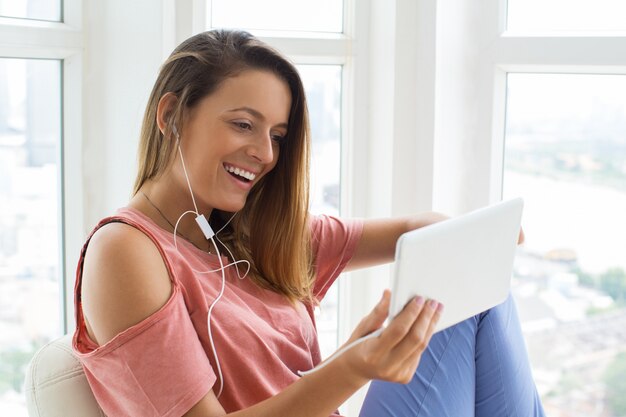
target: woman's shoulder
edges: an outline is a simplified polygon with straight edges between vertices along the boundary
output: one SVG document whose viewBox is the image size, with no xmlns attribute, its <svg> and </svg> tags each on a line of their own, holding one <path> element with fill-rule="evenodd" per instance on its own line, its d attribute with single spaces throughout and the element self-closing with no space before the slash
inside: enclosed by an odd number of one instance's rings
<svg viewBox="0 0 626 417">
<path fill-rule="evenodd" d="M 132 223 L 122 218 L 112 217 L 107 221 L 102 223 L 95 229 L 88 242 L 88 249 L 89 257 L 105 261 L 105 265 L 100 265 L 101 267 L 112 266 L 107 260 L 116 260 L 112 264 L 122 267 L 134 269 L 138 267 L 142 269 L 151 265 L 142 265 L 142 260 L 150 260 L 154 261 L 161 258 L 159 250 L 156 243 L 145 232 Z"/>
<path fill-rule="evenodd" d="M 137 210 L 130 207 L 125 207 L 120 209 L 113 215 L 103 218 L 93 230 L 85 246 L 86 252 L 87 248 L 92 257 L 94 252 L 109 256 L 113 256 L 121 261 L 128 261 L 129 266 L 136 265 L 132 258 L 137 257 L 141 259 L 146 257 L 156 259 L 161 258 L 159 244 L 143 214 Z"/>
<path fill-rule="evenodd" d="M 94 246 L 107 248 L 113 246 L 120 245 L 125 246 L 139 244 L 138 249 L 147 249 L 154 244 L 148 236 L 131 222 L 123 217 L 117 216 L 112 216 L 103 220 L 100 224 L 94 231 L 89 244 L 90 250 Z"/>
<path fill-rule="evenodd" d="M 363 219 L 357 218 L 351 218 L 341 217 L 329 214 L 309 215 L 309 224 L 312 236 L 314 241 L 321 239 L 325 237 L 330 238 L 330 240 L 348 238 L 352 235 L 360 236 L 361 231 L 363 227 Z"/>
<path fill-rule="evenodd" d="M 171 296 L 172 288 L 168 270 L 157 246 L 145 233 L 133 226 L 123 222 L 113 221 L 102 225 L 92 235 L 84 258 L 81 289 L 81 295 L 84 314 L 95 334 L 93 335 L 99 344 L 105 343 L 122 331 L 138 323 L 160 309 Z"/>
</svg>

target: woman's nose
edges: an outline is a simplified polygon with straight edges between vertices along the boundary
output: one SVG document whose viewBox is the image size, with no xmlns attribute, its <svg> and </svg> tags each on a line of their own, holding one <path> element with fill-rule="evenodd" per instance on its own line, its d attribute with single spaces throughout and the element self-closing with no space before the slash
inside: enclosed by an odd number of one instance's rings
<svg viewBox="0 0 626 417">
<path fill-rule="evenodd" d="M 266 164 L 271 163 L 274 159 L 275 150 L 274 146 L 274 142 L 269 132 L 258 135 L 250 145 L 248 149 L 249 155 L 261 162 Z"/>
</svg>

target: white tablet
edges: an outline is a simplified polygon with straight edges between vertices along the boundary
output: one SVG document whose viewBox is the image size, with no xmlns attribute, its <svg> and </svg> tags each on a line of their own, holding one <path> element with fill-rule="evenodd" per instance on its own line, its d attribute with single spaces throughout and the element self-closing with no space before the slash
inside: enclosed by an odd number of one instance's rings
<svg viewBox="0 0 626 417">
<path fill-rule="evenodd" d="M 509 294 L 511 277 L 521 222 L 523 203 L 521 198 L 502 202 L 403 234 L 397 242 L 390 317 L 399 313 L 409 300 L 418 294 L 443 303 L 445 308 L 435 331 L 439 331 L 484 311 L 504 301 Z"/>
</svg>

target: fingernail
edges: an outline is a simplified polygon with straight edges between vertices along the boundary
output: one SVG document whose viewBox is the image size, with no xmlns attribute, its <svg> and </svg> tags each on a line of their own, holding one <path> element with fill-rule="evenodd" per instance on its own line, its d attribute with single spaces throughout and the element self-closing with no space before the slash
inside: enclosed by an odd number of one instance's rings
<svg viewBox="0 0 626 417">
<path fill-rule="evenodd" d="M 427 304 L 429 308 L 436 309 L 437 309 L 439 303 L 436 301 L 432 299 L 429 299 Z"/>
<path fill-rule="evenodd" d="M 444 305 L 442 303 L 438 303 L 437 310 L 435 310 L 439 313 L 441 313 L 444 309 Z"/>
<path fill-rule="evenodd" d="M 421 296 L 416 296 L 414 300 L 417 305 L 420 306 L 424 304 L 424 298 Z"/>
</svg>

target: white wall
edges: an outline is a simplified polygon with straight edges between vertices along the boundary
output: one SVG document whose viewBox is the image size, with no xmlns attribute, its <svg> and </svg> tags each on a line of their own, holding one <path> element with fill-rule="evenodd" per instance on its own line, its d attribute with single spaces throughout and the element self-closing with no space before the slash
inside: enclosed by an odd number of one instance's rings
<svg viewBox="0 0 626 417">
<path fill-rule="evenodd" d="M 494 147 L 493 123 L 494 76 L 495 66 L 492 56 L 492 46 L 499 36 L 498 16 L 500 11 L 498 0 L 487 0 L 478 8 L 471 2 L 438 2 L 436 11 L 437 33 L 436 49 L 435 150 L 434 155 L 433 208 L 451 214 L 459 214 L 490 203 L 490 184 L 493 176 L 491 151 Z"/>
<path fill-rule="evenodd" d="M 84 28 L 83 131 L 85 232 L 89 232 L 101 218 L 127 203 L 136 171 L 136 154 L 140 125 L 149 93 L 162 60 L 162 26 L 163 19 L 161 2 L 152 0 L 106 0 L 85 0 L 84 5 Z"/>
</svg>

